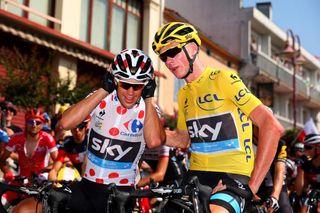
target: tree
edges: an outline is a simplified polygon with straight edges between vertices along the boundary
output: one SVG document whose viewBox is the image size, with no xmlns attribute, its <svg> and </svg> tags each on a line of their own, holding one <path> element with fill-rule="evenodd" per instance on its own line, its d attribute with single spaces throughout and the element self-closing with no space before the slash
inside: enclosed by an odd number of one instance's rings
<svg viewBox="0 0 320 213">
<path fill-rule="evenodd" d="M 12 102 L 16 105 L 25 108 L 42 106 L 47 109 L 56 104 L 71 103 L 71 104 L 78 101 L 84 97 L 93 88 L 89 85 L 79 82 L 76 88 L 70 90 L 70 87 L 72 80 L 70 76 L 64 80 L 59 79 L 58 75 L 52 68 L 53 60 L 55 57 L 55 52 L 51 51 L 47 49 L 40 51 L 38 46 L 34 46 L 28 51 L 24 52 L 16 47 L 11 48 L 7 47 L 0 47 L 0 64 L 2 64 L 7 72 L 7 76 L 0 76 L 0 91 L 1 95 Z"/>
</svg>

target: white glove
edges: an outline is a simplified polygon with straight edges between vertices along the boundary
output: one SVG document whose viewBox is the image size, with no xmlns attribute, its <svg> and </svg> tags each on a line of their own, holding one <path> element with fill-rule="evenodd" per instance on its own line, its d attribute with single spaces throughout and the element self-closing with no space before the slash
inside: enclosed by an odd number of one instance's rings
<svg viewBox="0 0 320 213">
<path fill-rule="evenodd" d="M 276 212 L 280 207 L 279 208 L 279 204 L 278 201 L 275 197 L 271 196 L 266 200 L 266 205 L 268 209 L 271 208 Z"/>
</svg>

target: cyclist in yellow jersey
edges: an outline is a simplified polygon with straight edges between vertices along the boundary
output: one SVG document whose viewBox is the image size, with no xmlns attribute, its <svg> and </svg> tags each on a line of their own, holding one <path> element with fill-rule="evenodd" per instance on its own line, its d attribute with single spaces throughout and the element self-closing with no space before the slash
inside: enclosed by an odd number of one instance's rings
<svg viewBox="0 0 320 213">
<path fill-rule="evenodd" d="M 282 126 L 273 115 L 249 90 L 243 83 L 236 72 L 229 70 L 214 69 L 203 65 L 198 56 L 201 41 L 195 28 L 190 24 L 179 22 L 172 22 L 161 26 L 155 35 L 153 43 L 153 49 L 171 72 L 179 79 L 184 79 L 187 84 L 179 90 L 178 104 L 179 108 L 177 129 L 173 131 L 166 131 L 167 136 L 166 145 L 184 148 L 191 147 L 190 169 L 185 178 L 185 182 L 192 176 L 196 175 L 202 184 L 210 185 L 213 189 L 210 199 L 210 212 L 244 212 L 244 207 L 247 201 L 251 200 L 252 195 L 256 193 L 272 162 L 276 152 L 279 139 L 284 130 Z M 252 122 L 260 128 L 259 143 L 256 158 L 252 149 Z"/>
</svg>

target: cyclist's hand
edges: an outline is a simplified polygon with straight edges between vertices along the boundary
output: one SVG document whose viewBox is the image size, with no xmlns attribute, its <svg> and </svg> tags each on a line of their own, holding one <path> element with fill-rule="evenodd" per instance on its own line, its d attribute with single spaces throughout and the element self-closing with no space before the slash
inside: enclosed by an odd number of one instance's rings
<svg viewBox="0 0 320 213">
<path fill-rule="evenodd" d="M 266 201 L 266 205 L 268 209 L 271 208 L 274 210 L 275 213 L 279 208 L 279 204 L 278 201 L 275 197 L 271 196 L 269 197 L 268 197 Z"/>
<path fill-rule="evenodd" d="M 219 191 L 225 190 L 226 188 L 226 184 L 225 186 L 222 182 L 222 180 L 219 180 L 218 184 L 214 187 L 211 193 L 213 194 Z"/>
<path fill-rule="evenodd" d="M 154 93 L 156 88 L 156 84 L 155 79 L 151 79 L 145 86 L 143 89 L 142 93 L 141 95 L 143 99 L 146 99 L 154 96 Z"/>
<path fill-rule="evenodd" d="M 14 174 L 10 171 L 9 171 L 5 173 L 4 176 L 3 175 L 5 181 L 10 182 L 14 180 L 15 178 Z"/>
<path fill-rule="evenodd" d="M 244 184 L 243 184 L 239 181 L 235 179 L 227 179 L 223 180 L 223 182 L 226 186 L 227 190 L 228 190 L 236 194 L 241 197 L 251 201 L 253 197 L 253 193 L 248 185 Z"/>
<path fill-rule="evenodd" d="M 110 94 L 111 93 L 116 89 L 116 85 L 115 84 L 113 75 L 108 71 L 106 71 L 102 78 L 101 87 Z"/>
</svg>

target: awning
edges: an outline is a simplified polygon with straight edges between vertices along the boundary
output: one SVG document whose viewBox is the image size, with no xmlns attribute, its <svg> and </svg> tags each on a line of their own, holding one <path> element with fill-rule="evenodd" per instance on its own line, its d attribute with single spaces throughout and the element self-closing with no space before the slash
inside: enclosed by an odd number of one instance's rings
<svg viewBox="0 0 320 213">
<path fill-rule="evenodd" d="M 51 49 L 79 59 L 105 68 L 109 67 L 109 65 L 114 56 L 113 54 L 105 50 L 100 49 L 82 41 L 70 37 L 50 28 L 32 22 L 26 19 L 7 12 L 0 9 L 0 30 L 11 34 L 19 37 L 26 40 Z"/>
</svg>

